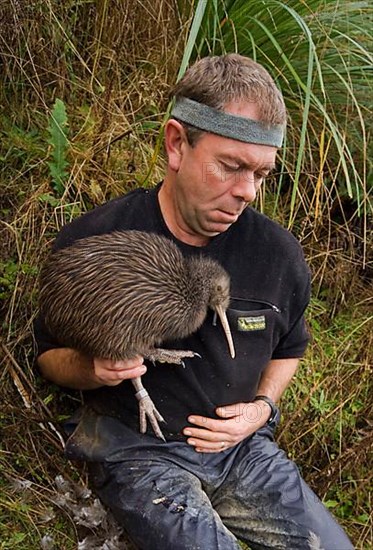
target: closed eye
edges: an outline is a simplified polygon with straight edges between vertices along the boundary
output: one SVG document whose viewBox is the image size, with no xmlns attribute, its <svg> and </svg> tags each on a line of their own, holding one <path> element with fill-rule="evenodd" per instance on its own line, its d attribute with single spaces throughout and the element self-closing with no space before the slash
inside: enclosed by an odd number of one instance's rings
<svg viewBox="0 0 373 550">
<path fill-rule="evenodd" d="M 242 167 L 239 165 L 234 165 L 221 162 L 221 165 L 224 171 L 232 173 L 238 172 Z"/>
<path fill-rule="evenodd" d="M 268 176 L 269 172 L 270 171 L 267 171 L 263 172 L 255 172 L 254 175 L 255 179 L 263 179 Z"/>
</svg>

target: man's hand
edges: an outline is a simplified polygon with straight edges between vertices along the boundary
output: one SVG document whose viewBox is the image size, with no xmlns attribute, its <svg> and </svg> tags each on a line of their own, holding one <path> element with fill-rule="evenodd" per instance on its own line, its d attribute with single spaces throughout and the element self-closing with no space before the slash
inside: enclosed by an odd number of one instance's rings
<svg viewBox="0 0 373 550">
<path fill-rule="evenodd" d="M 45 352 L 37 358 L 41 374 L 47 379 L 58 385 L 79 390 L 89 390 L 96 389 L 104 385 L 113 386 L 120 384 L 123 380 L 136 378 L 141 376 L 146 372 L 146 368 L 143 362 L 143 357 L 138 356 L 124 361 L 113 361 L 108 359 L 98 358 L 92 359 L 79 351 L 69 348 L 56 348 Z"/>
<path fill-rule="evenodd" d="M 98 383 L 109 386 L 115 386 L 121 383 L 122 381 L 139 377 L 145 374 L 147 369 L 143 362 L 143 357 L 138 356 L 126 360 L 114 361 L 110 359 L 96 358 L 93 361 L 94 374 Z"/>
<path fill-rule="evenodd" d="M 188 421 L 195 426 L 188 426 L 183 431 L 184 435 L 189 436 L 186 442 L 195 447 L 196 452 L 204 452 L 213 453 L 220 452 L 239 443 L 263 426 L 267 421 L 271 414 L 271 410 L 268 404 L 262 401 L 256 402 L 240 403 L 223 407 L 219 407 L 216 412 L 222 419 L 214 419 L 206 417 L 194 415 L 188 417 Z"/>
</svg>

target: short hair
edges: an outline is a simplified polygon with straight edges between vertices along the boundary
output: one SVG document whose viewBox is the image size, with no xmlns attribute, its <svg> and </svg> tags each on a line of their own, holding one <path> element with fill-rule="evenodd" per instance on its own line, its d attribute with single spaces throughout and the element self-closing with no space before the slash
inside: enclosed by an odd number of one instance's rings
<svg viewBox="0 0 373 550">
<path fill-rule="evenodd" d="M 232 53 L 219 56 L 204 57 L 195 63 L 187 70 L 182 78 L 173 88 L 172 95 L 176 98 L 185 97 L 204 104 L 222 111 L 227 104 L 233 101 L 245 101 L 257 104 L 259 108 L 261 121 L 271 124 L 286 125 L 286 109 L 283 97 L 269 73 L 263 66 L 248 57 Z M 190 144 L 194 145 L 198 139 L 204 132 L 188 124 L 182 123 L 186 130 L 187 137 Z"/>
</svg>

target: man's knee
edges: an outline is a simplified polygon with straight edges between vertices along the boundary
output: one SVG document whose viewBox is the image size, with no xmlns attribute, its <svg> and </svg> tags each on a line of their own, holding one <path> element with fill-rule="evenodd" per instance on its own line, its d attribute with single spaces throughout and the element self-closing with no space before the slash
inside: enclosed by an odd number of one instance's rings
<svg viewBox="0 0 373 550">
<path fill-rule="evenodd" d="M 226 524 L 239 536 L 256 537 L 255 531 L 260 534 L 264 526 L 263 537 L 269 539 L 270 537 L 279 538 L 278 532 L 283 532 L 285 540 L 289 539 L 286 547 L 334 550 L 349 550 L 353 548 L 347 536 L 316 495 L 304 481 L 295 463 L 269 438 L 258 432 L 241 450 L 237 462 L 237 466 L 229 478 L 232 502 L 238 503 L 242 514 L 240 524 L 236 521 L 240 514 L 228 514 L 236 527 L 231 528 L 230 524 Z M 252 526 L 249 532 L 245 532 L 245 517 L 248 513 Z M 220 507 L 218 508 L 224 520 L 225 511 Z"/>
<path fill-rule="evenodd" d="M 226 528 L 213 508 L 197 477 L 179 467 L 167 465 L 148 465 L 145 460 L 139 464 L 96 465 L 90 467 L 92 482 L 99 497 L 111 510 L 117 520 L 140 548 L 152 550 L 159 547 L 163 550 L 191 550 L 199 548 L 213 548 L 224 550 L 239 550 L 239 545 L 235 538 Z"/>
</svg>

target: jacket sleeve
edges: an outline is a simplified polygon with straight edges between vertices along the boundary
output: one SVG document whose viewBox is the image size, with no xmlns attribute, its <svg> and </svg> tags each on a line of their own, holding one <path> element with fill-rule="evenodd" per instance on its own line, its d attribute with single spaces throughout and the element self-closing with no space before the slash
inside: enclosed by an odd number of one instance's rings
<svg viewBox="0 0 373 550">
<path fill-rule="evenodd" d="M 310 301 L 311 283 L 311 277 L 308 267 L 306 267 L 306 274 L 304 277 L 303 292 L 294 294 L 293 304 L 289 305 L 289 313 L 288 330 L 282 336 L 273 353 L 272 359 L 297 358 L 301 358 L 304 354 L 311 337 L 305 316 L 305 311 Z"/>
</svg>

